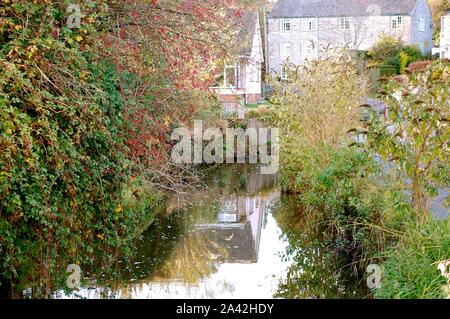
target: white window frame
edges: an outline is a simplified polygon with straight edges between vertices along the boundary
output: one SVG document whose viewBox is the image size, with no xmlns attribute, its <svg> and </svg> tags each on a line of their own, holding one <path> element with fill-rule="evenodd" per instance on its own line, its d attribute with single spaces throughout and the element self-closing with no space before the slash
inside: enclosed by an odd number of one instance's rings
<svg viewBox="0 0 450 319">
<path fill-rule="evenodd" d="M 309 18 L 311 19 L 307 19 L 305 24 L 306 26 L 306 31 L 317 31 L 318 29 L 318 19 L 316 18 Z"/>
<path fill-rule="evenodd" d="M 425 32 L 425 19 L 421 17 L 418 20 L 419 31 L 421 32 Z"/>
<path fill-rule="evenodd" d="M 235 64 L 228 64 L 224 66 L 224 77 L 223 86 L 226 87 L 230 87 L 234 88 L 237 87 L 239 81 L 238 78 L 238 72 L 237 65 Z M 235 78 L 235 82 L 233 86 L 233 84 L 228 85 L 227 73 L 227 69 L 234 69 L 234 71 L 233 73 Z"/>
<path fill-rule="evenodd" d="M 403 16 L 393 16 L 391 19 L 391 29 L 396 30 L 401 30 L 403 27 Z"/>
<path fill-rule="evenodd" d="M 303 48 L 303 55 L 308 57 L 312 57 L 316 55 L 315 45 L 313 42 L 309 41 L 308 42 L 304 42 L 303 45 L 302 50 Z"/>
<path fill-rule="evenodd" d="M 288 32 L 292 30 L 292 22 L 290 18 L 282 18 L 280 22 L 281 25 L 280 26 L 282 32 Z"/>
<path fill-rule="evenodd" d="M 260 66 L 256 64 L 252 64 L 250 78 L 250 82 L 258 83 L 260 82 L 261 74 L 261 70 Z"/>
<path fill-rule="evenodd" d="M 351 30 L 353 25 L 353 22 L 351 17 L 340 17 L 339 20 L 339 30 L 343 31 L 347 30 Z"/>
<path fill-rule="evenodd" d="M 280 46 L 280 54 L 281 58 L 287 58 L 292 56 L 292 43 L 288 42 L 282 42 Z"/>
<path fill-rule="evenodd" d="M 280 79 L 283 80 L 288 80 L 287 70 L 286 69 L 285 65 L 281 65 L 280 68 Z"/>
</svg>

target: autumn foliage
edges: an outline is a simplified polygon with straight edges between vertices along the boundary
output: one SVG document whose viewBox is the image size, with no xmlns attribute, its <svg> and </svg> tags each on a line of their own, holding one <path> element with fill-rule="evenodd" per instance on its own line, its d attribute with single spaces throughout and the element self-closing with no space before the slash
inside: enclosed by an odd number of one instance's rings
<svg viewBox="0 0 450 319">
<path fill-rule="evenodd" d="M 235 0 L 95 1 L 80 2 L 80 26 L 70 29 L 66 23 L 71 14 L 65 1 L 42 1 L 0 0 L 0 169 L 0 290 L 13 297 L 20 297 L 24 288 L 32 288 L 32 297 L 50 297 L 54 288 L 63 285 L 64 266 L 73 262 L 87 267 L 97 261 L 92 256 L 125 251 L 133 237 L 133 230 L 141 220 L 142 212 L 130 209 L 124 204 L 123 195 L 128 189 L 136 194 L 137 175 L 158 191 L 158 185 L 171 187 L 173 170 L 168 160 L 170 145 L 168 136 L 173 127 L 191 121 L 198 110 L 211 105 L 208 87 L 220 68 L 220 60 L 227 56 L 235 25 L 241 21 L 240 2 Z M 110 261 L 109 257 L 103 261 L 106 268 Z"/>
</svg>

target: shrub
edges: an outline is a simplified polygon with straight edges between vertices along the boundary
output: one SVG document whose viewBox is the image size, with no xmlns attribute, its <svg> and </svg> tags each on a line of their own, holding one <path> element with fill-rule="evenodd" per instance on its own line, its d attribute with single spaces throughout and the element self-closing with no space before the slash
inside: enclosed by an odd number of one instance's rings
<svg viewBox="0 0 450 319">
<path fill-rule="evenodd" d="M 375 115 L 370 126 L 368 137 L 370 147 L 386 161 L 392 162 L 395 167 L 404 174 L 404 180 L 409 179 L 409 183 L 405 182 L 405 188 L 410 190 L 412 195 L 412 203 L 417 214 L 422 215 L 428 212 L 430 198 L 437 194 L 437 188 L 441 185 L 447 185 L 449 180 L 448 167 L 448 144 L 450 131 L 448 123 L 450 106 L 450 92 L 449 88 L 450 80 L 450 67 L 440 62 L 433 63 L 425 62 L 417 62 L 417 68 L 424 71 L 402 76 L 402 81 L 393 80 L 388 81 L 383 92 L 386 102 L 389 106 L 389 117 L 385 120 L 381 120 Z"/>
<path fill-rule="evenodd" d="M 382 229 L 387 218 L 405 207 L 404 197 L 387 182 L 383 180 L 382 166 L 376 163 L 375 159 L 367 152 L 351 148 L 341 148 L 333 153 L 329 162 L 323 169 L 316 170 L 309 181 L 309 187 L 300 194 L 300 198 L 307 212 L 319 211 L 328 229 L 330 244 L 336 252 L 351 258 L 353 263 L 366 262 L 376 252 L 383 249 L 388 238 Z M 398 224 L 392 221 L 390 227 L 397 228 Z"/>
<path fill-rule="evenodd" d="M 358 126 L 360 111 L 359 107 L 361 99 L 366 96 L 367 88 L 366 78 L 357 73 L 357 62 L 353 58 L 342 55 L 312 62 L 299 68 L 292 67 L 288 73 L 290 80 L 286 83 L 274 83 L 275 97 L 281 104 L 275 108 L 275 121 L 280 130 L 280 158 L 282 170 L 281 177 L 283 185 L 292 191 L 298 191 L 301 185 L 295 182 L 295 176 L 306 170 L 301 166 L 311 161 L 303 158 L 305 154 L 317 157 L 311 162 L 319 168 L 328 161 L 330 150 L 339 148 L 346 137 L 349 130 Z"/>
<path fill-rule="evenodd" d="M 378 66 L 381 68 L 386 65 L 394 66 L 397 74 L 402 73 L 408 65 L 424 58 L 419 48 L 414 45 L 404 45 L 402 41 L 389 35 L 382 35 L 376 44 L 371 49 L 368 53 L 370 59 L 369 66 Z"/>
<path fill-rule="evenodd" d="M 418 61 L 409 65 L 409 66 L 406 70 L 411 73 L 420 73 L 426 71 L 431 64 L 431 61 Z"/>
<path fill-rule="evenodd" d="M 387 60 L 397 56 L 402 50 L 403 46 L 403 42 L 399 39 L 389 35 L 382 34 L 379 39 L 368 52 L 368 55 L 371 59 L 371 65 L 390 64 L 386 62 Z"/>
</svg>

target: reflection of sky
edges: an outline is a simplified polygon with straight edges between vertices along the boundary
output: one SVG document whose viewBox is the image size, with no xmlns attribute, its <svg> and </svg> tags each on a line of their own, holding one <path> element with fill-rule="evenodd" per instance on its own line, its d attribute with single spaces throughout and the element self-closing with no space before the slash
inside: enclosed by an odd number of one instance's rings
<svg viewBox="0 0 450 319">
<path fill-rule="evenodd" d="M 131 283 L 119 291 L 117 297 L 122 298 L 251 298 L 272 298 L 277 289 L 278 284 L 287 272 L 289 263 L 281 261 L 281 254 L 285 251 L 287 243 L 284 240 L 280 239 L 281 231 L 278 227 L 272 215 L 268 213 L 267 218 L 267 223 L 262 227 L 258 262 L 254 263 L 224 263 L 218 266 L 218 271 L 209 277 L 202 280 L 197 285 L 188 285 L 181 282 L 147 282 Z M 93 289 L 83 289 L 77 294 L 87 298 L 99 298 L 98 291 Z"/>
</svg>

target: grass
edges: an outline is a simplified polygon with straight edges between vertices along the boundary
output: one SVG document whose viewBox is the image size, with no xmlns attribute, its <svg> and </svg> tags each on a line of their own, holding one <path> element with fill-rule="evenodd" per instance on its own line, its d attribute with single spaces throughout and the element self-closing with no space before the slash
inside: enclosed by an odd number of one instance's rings
<svg viewBox="0 0 450 319">
<path fill-rule="evenodd" d="M 443 221 L 433 220 L 431 217 L 422 224 L 412 223 L 405 225 L 405 232 L 397 244 L 386 251 L 383 255 L 384 261 L 381 265 L 383 272 L 383 280 L 381 288 L 374 290 L 375 298 L 414 299 L 421 299 L 448 298 L 443 289 L 448 283 L 438 268 L 438 264 L 443 261 L 450 259 L 450 217 Z"/>
</svg>

